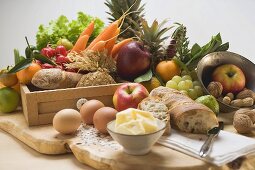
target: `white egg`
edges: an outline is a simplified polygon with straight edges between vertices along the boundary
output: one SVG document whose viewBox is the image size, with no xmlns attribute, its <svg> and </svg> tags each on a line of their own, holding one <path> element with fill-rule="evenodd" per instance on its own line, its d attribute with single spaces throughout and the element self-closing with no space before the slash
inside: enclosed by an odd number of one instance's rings
<svg viewBox="0 0 255 170">
<path fill-rule="evenodd" d="M 58 112 L 57 112 L 53 119 L 53 126 L 59 133 L 66 134 L 71 134 L 75 132 L 77 130 L 81 123 L 81 116 L 79 112 L 73 109 L 64 109 Z"/>
</svg>

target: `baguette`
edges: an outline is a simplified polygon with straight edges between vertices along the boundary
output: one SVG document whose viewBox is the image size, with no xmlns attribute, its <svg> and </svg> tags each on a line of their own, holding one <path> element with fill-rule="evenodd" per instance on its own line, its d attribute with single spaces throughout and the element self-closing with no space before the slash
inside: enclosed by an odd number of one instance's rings
<svg viewBox="0 0 255 170">
<path fill-rule="evenodd" d="M 173 127 L 177 128 L 182 131 L 192 133 L 207 133 L 207 131 L 214 127 L 218 126 L 218 122 L 217 118 L 215 114 L 212 110 L 205 106 L 201 104 L 194 101 L 184 94 L 176 90 L 161 86 L 151 91 L 150 95 L 148 96 L 155 97 L 160 97 L 162 102 L 168 107 L 168 111 L 170 115 L 171 119 L 171 125 L 173 125 Z"/>
<path fill-rule="evenodd" d="M 32 79 L 31 83 L 35 86 L 42 89 L 52 89 L 71 88 L 76 87 L 77 84 L 80 79 L 81 79 L 82 75 L 82 74 L 70 72 L 67 72 L 57 68 L 53 68 L 51 69 L 43 69 L 35 73 L 35 74 Z"/>
<path fill-rule="evenodd" d="M 157 118 L 166 122 L 166 129 L 163 135 L 170 135 L 171 128 L 170 123 L 170 114 L 168 113 L 168 109 L 166 105 L 162 102 L 161 103 L 161 98 L 157 97 L 147 97 L 140 102 L 138 106 L 138 109 L 146 111 L 151 112 L 155 118 Z"/>
</svg>

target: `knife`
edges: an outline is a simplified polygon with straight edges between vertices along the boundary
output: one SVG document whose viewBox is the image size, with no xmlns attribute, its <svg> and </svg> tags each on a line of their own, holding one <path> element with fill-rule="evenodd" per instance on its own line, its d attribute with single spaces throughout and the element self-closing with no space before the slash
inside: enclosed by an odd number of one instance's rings
<svg viewBox="0 0 255 170">
<path fill-rule="evenodd" d="M 207 134 L 208 136 L 206 140 L 202 146 L 199 152 L 199 156 L 202 157 L 203 157 L 207 156 L 211 149 L 212 143 L 213 143 L 213 139 L 219 134 L 220 130 L 222 130 L 224 126 L 224 123 L 223 122 L 219 122 L 219 126 L 217 127 L 213 127 L 212 129 L 208 130 Z"/>
</svg>

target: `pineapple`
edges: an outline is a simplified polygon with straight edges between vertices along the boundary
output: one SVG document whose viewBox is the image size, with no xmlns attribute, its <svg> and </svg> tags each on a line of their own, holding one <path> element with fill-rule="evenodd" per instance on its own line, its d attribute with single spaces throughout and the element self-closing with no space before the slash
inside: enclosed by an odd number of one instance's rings
<svg viewBox="0 0 255 170">
<path fill-rule="evenodd" d="M 146 4 L 141 5 L 141 0 L 106 0 L 105 4 L 109 9 L 111 11 L 106 13 L 110 15 L 110 16 L 108 19 L 112 22 L 113 22 L 119 19 L 125 12 L 129 13 L 125 18 L 123 24 L 121 28 L 121 32 L 124 31 L 119 37 L 119 38 L 123 39 L 133 37 L 137 34 L 136 33 L 141 25 L 141 20 L 144 16 L 144 5 Z M 138 24 L 138 29 L 137 27 Z"/>
<path fill-rule="evenodd" d="M 155 19 L 153 22 L 151 26 L 149 26 L 146 20 L 142 20 L 141 27 L 137 33 L 137 36 L 144 45 L 149 51 L 152 55 L 152 64 L 155 66 L 159 61 L 164 60 L 164 56 L 163 41 L 170 37 L 168 36 L 163 36 L 166 32 L 172 28 L 173 27 L 164 27 L 165 23 L 166 25 L 167 20 L 162 21 L 164 22 L 158 23 Z"/>
<path fill-rule="evenodd" d="M 172 46 L 171 42 L 174 44 L 175 52 L 176 52 L 175 56 L 176 56 L 183 62 L 187 62 L 189 59 L 188 55 L 189 51 L 190 51 L 188 47 L 189 43 L 189 41 L 187 37 L 186 36 L 186 32 L 187 32 L 186 28 L 183 24 L 175 23 L 175 24 L 177 27 L 173 33 L 171 39 L 172 37 L 172 42 L 171 40 L 170 45 L 168 47 L 168 51 L 169 53 Z"/>
</svg>

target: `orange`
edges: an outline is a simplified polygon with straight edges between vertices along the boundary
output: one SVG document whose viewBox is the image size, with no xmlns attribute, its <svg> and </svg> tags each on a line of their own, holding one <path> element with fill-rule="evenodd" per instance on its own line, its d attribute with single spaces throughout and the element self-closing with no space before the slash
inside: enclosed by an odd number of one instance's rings
<svg viewBox="0 0 255 170">
<path fill-rule="evenodd" d="M 0 76 L 0 82 L 5 86 L 9 87 L 14 85 L 17 84 L 18 80 L 16 74 L 12 73 L 2 73 Z"/>
<path fill-rule="evenodd" d="M 4 87 L 5 87 L 0 81 L 0 89 Z"/>
<path fill-rule="evenodd" d="M 20 83 L 18 81 L 18 83 L 11 87 L 12 88 L 18 92 L 20 95 Z"/>
<path fill-rule="evenodd" d="M 164 82 L 166 82 L 170 80 L 176 75 L 180 75 L 181 70 L 180 68 L 174 61 L 170 60 L 171 61 L 161 61 L 156 67 L 156 73 L 161 77 Z"/>
<path fill-rule="evenodd" d="M 41 66 L 38 64 L 33 62 L 30 66 L 25 69 L 21 70 L 16 73 L 17 75 L 17 77 L 20 83 L 25 84 L 29 84 L 31 81 L 34 75 L 37 71 L 41 70 Z"/>
</svg>

